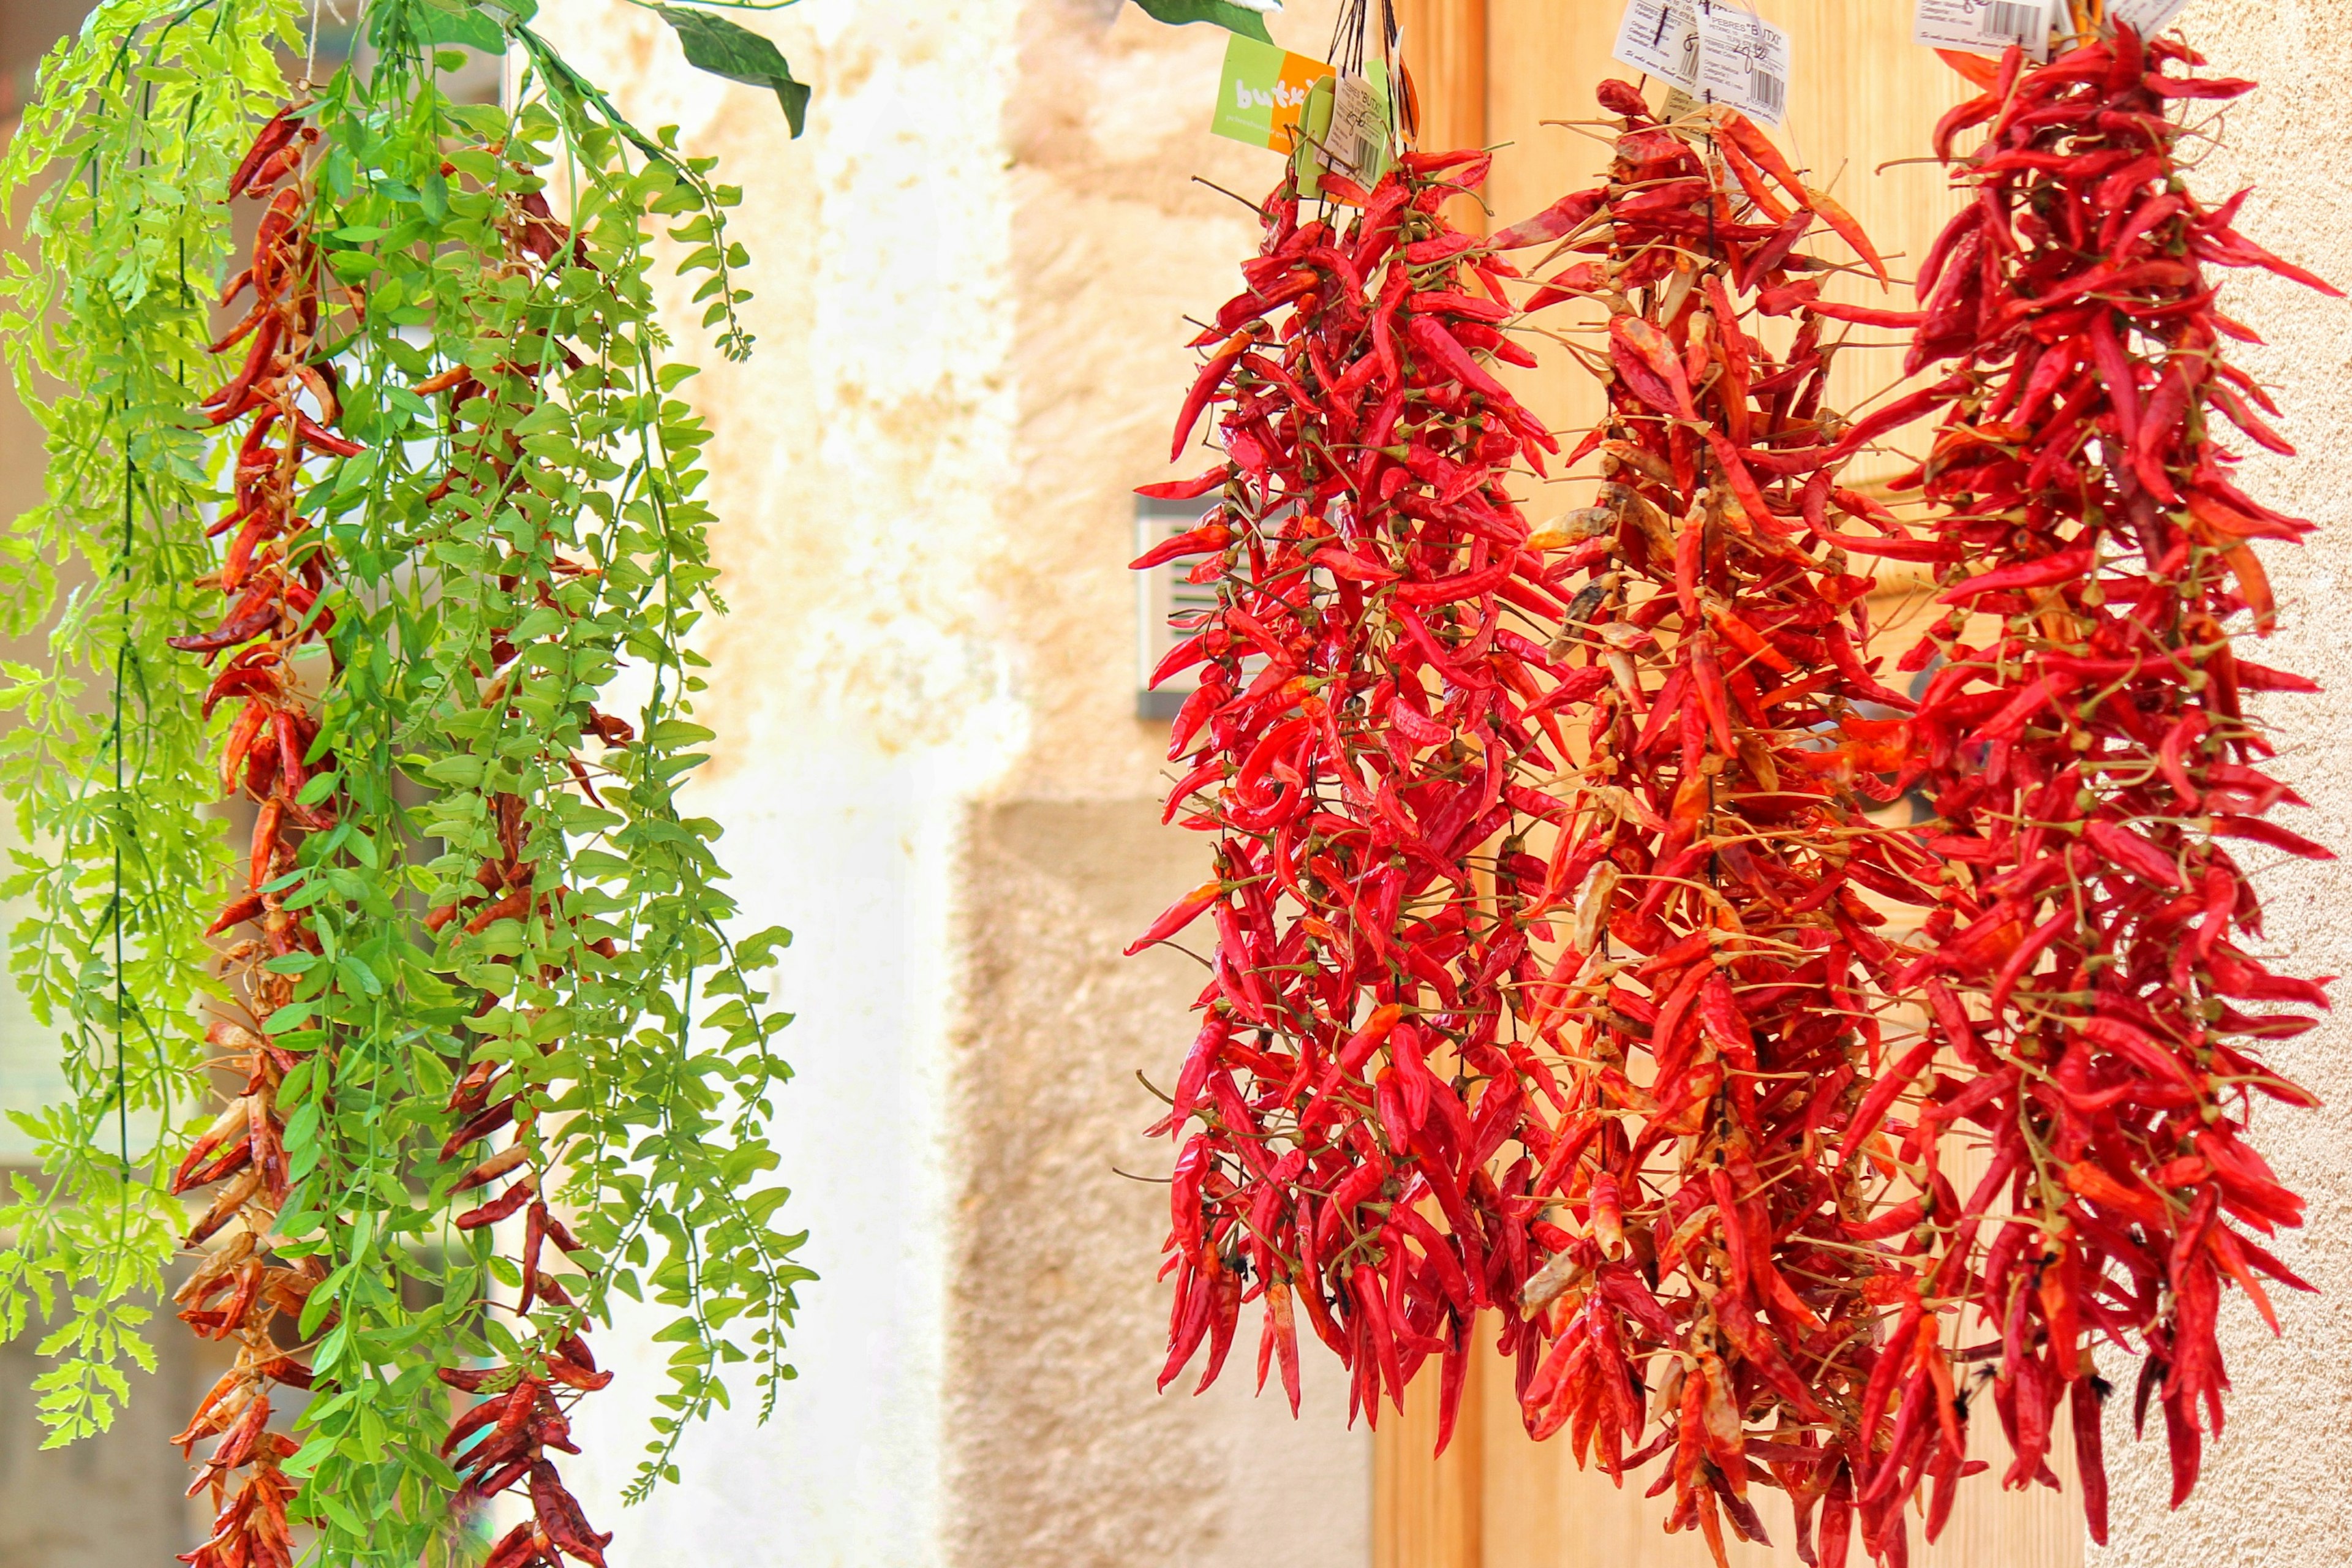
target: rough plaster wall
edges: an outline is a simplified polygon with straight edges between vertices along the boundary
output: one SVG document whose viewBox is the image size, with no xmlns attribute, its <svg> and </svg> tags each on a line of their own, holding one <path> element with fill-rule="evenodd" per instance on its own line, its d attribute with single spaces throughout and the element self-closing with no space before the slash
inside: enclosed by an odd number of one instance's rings
<svg viewBox="0 0 2352 1568">
<path fill-rule="evenodd" d="M 621 1562 L 827 1568 L 925 1568 L 941 1562 L 945 1288 L 950 1245 L 944 1039 L 956 968 L 947 926 L 961 806 L 1000 772 L 1025 731 L 991 632 L 978 560 L 1003 515 L 1010 418 L 1003 377 L 1010 327 L 1001 110 L 1011 58 L 1008 5 L 824 0 L 778 16 L 749 16 L 819 89 L 806 137 L 790 142 L 774 96 L 688 70 L 659 18 L 614 0 L 553 0 L 543 26 L 644 126 L 672 122 L 747 193 L 734 231 L 753 252 L 755 358 L 741 367 L 716 363 L 680 289 L 670 315 L 706 374 L 687 388 L 716 428 L 712 495 L 731 615 L 701 637 L 716 665 L 700 716 L 722 736 L 691 799 L 728 828 L 723 852 L 750 921 L 788 924 L 798 937 L 777 976 L 777 1003 L 800 1016 L 782 1044 L 800 1075 L 780 1098 L 777 1140 L 794 1195 L 778 1220 L 814 1233 L 803 1257 L 816 1270 L 792 1346 L 801 1374 L 763 1428 L 746 1406 L 688 1436 L 680 1458 L 687 1479 L 636 1510 L 616 1502 L 663 1381 L 641 1317 L 600 1338 L 621 1378 L 583 1408 L 585 1458 L 573 1462 Z"/>
<path fill-rule="evenodd" d="M 1170 29 L 1107 0 L 1033 0 L 1023 16 L 1017 78 L 1006 114 L 1015 308 L 1016 468 L 1004 525 L 985 574 L 1032 731 L 1027 749 L 974 815 L 958 900 L 957 946 L 973 967 L 955 1041 L 957 1226 L 950 1327 L 949 1562 L 975 1568 L 1170 1568 L 1263 1558 L 1308 1568 L 1352 1568 L 1369 1560 L 1369 1442 L 1344 1427 L 1344 1394 L 1311 1347 L 1306 1417 L 1295 1426 L 1280 1401 L 1250 1399 L 1247 1330 L 1220 1385 L 1194 1401 L 1189 1378 L 1160 1397 L 1151 1386 L 1164 1350 L 1166 1295 L 1153 1279 L 1167 1223 L 1164 1187 L 1123 1179 L 1111 1167 L 1164 1176 L 1172 1151 L 1139 1134 L 1160 1111 L 1133 1074 L 1168 1082 L 1191 1032 L 1186 1012 L 1199 972 L 1176 955 L 1118 956 L 1137 929 L 1204 873 L 1204 841 L 1158 823 L 1165 726 L 1134 719 L 1133 486 L 1167 475 L 1167 426 L 1194 363 L 1181 317 L 1205 315 L 1232 290 L 1235 265 L 1256 243 L 1252 215 L 1191 175 L 1252 195 L 1273 182 L 1274 157 L 1203 134 L 1224 36 L 1205 27 Z M 1276 28 L 1293 47 L 1318 48 L 1330 7 L 1294 4 Z"/>
<path fill-rule="evenodd" d="M 1153 1282 L 1168 1220 L 1165 1186 L 1122 1178 L 1112 1170 L 1164 1174 L 1171 1149 L 1139 1133 L 1161 1108 L 1134 1080 L 1138 1070 L 1167 1082 L 1199 972 L 1173 953 L 1123 960 L 1119 950 L 1177 888 L 1198 879 L 1200 839 L 1161 826 L 1149 801 L 1015 802 L 977 812 L 967 868 L 971 1017 L 959 1050 L 962 1135 L 950 1358 L 951 1531 L 946 1562 L 978 1568 L 1188 1568 L 1258 1560 L 1309 1568 L 1358 1568 L 1368 1560 L 1368 1480 L 1362 1440 L 1344 1432 L 1345 1384 L 1316 1345 L 1306 1346 L 1304 1420 L 1295 1426 L 1278 1394 L 1251 1398 L 1255 1312 L 1249 1313 L 1220 1384 L 1193 1399 L 1199 1363 L 1163 1396 L 1152 1392 L 1166 1338 L 1166 1289 Z"/>
<path fill-rule="evenodd" d="M 2352 1530 L 2342 1515 L 2352 1470 L 2345 1442 L 2352 1433 L 2352 999 L 2341 984 L 2335 1019 L 2274 1049 L 2271 1059 L 2327 1102 L 2317 1113 L 2265 1104 L 2254 1128 L 2283 1182 L 2310 1198 L 2305 1228 L 2276 1247 L 2283 1259 L 2325 1292 L 2315 1298 L 2273 1287 L 2284 1336 L 2274 1342 L 2242 1297 L 2224 1306 L 2221 1341 L 2233 1384 L 2224 1436 L 2210 1447 L 2195 1498 L 2171 1514 L 2159 1421 L 2145 1444 L 2131 1444 L 2127 1397 L 2111 1402 L 2106 1444 L 2116 1473 L 2112 1546 L 2089 1557 L 2100 1568 L 2334 1568 L 2352 1559 Z M 2300 458 L 2247 462 L 2245 488 L 2272 504 L 2320 524 L 2304 547 L 2263 547 L 2281 603 L 2282 631 L 2248 656 L 2318 678 L 2326 693 L 2272 700 L 2285 775 L 2317 808 L 2285 814 L 2289 826 L 2352 853 L 2352 622 L 2345 595 L 2352 566 L 2352 307 L 2264 274 L 2238 274 L 2224 305 L 2270 339 L 2267 348 L 2231 346 L 2235 358 L 2274 388 Z M 2187 29 L 2222 73 L 2255 78 L 2263 88 L 2229 116 L 2227 139 L 2194 178 L 2209 200 L 2255 184 L 2239 226 L 2250 237 L 2345 285 L 2352 285 L 2352 134 L 2341 110 L 2352 57 L 2340 10 L 2315 0 L 2208 0 L 2187 14 Z M 2271 941 L 2296 974 L 2352 974 L 2352 858 L 2316 866 L 2256 851 Z"/>
<path fill-rule="evenodd" d="M 1028 798 L 1138 798 L 1154 793 L 1166 738 L 1133 718 L 1135 589 L 1125 563 L 1133 555 L 1133 486 L 1207 467 L 1169 468 L 1169 426 L 1197 364 L 1183 316 L 1205 317 L 1238 287 L 1237 263 L 1256 247 L 1255 216 L 1193 175 L 1255 199 L 1280 170 L 1275 155 L 1206 134 L 1225 34 L 1207 26 L 1163 27 L 1121 0 L 1030 0 L 1023 19 L 1017 88 L 1006 113 L 1016 307 L 1013 375 L 1018 395 L 1018 463 L 1010 519 L 989 565 L 989 586 L 1003 605 L 1021 695 L 1034 715 L 1034 739 L 1001 793 Z M 1276 26 L 1291 47 L 1319 48 L 1330 5 L 1317 0 L 1290 6 Z"/>
</svg>

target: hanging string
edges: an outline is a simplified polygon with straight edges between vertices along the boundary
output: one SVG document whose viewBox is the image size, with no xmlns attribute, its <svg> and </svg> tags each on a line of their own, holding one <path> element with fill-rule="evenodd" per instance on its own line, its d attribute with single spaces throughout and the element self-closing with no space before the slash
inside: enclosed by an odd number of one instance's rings
<svg viewBox="0 0 2352 1568">
<path fill-rule="evenodd" d="M 122 500 L 122 533 L 117 571 L 122 581 L 124 623 L 118 644 L 113 684 L 112 738 L 114 789 L 110 813 L 113 826 L 110 910 L 114 999 L 114 1073 L 119 1148 L 126 1205 L 131 1168 L 129 1150 L 125 1047 L 129 1005 L 125 978 L 122 855 L 126 786 L 125 756 L 124 691 L 130 654 L 131 563 L 134 542 L 135 461 L 125 453 Z"/>
<path fill-rule="evenodd" d="M 1366 0 L 1344 0 L 1337 15 L 1328 59 L 1336 72 L 1342 76 L 1361 73 L 1363 55 L 1363 32 L 1366 20 Z"/>
<path fill-rule="evenodd" d="M 311 0 L 307 55 L 302 85 L 307 89 L 312 81 L 315 72 L 321 9 L 331 9 L 334 21 L 339 27 L 344 25 L 338 0 Z"/>
<path fill-rule="evenodd" d="M 1411 94 L 1406 86 L 1398 46 L 1402 35 L 1393 0 L 1380 0 L 1380 37 L 1378 56 L 1387 75 L 1390 103 L 1388 134 L 1392 150 L 1416 136 L 1418 129 Z M 1365 76 L 1368 53 L 1366 35 L 1371 20 L 1368 0 L 1344 0 L 1338 13 L 1327 58 L 1339 79 Z"/>
</svg>

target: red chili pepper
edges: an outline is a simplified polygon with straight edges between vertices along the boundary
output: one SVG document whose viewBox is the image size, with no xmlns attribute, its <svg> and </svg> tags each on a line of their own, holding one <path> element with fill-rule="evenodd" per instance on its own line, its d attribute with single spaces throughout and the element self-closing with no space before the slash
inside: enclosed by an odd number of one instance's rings
<svg viewBox="0 0 2352 1568">
<path fill-rule="evenodd" d="M 1849 1252 L 1842 1231 L 1813 1220 L 1823 1192 L 1844 1192 L 1840 1213 L 1868 1211 L 1878 1178 L 1868 1163 L 1836 1163 L 1816 1086 L 1839 1085 L 1835 1112 L 1854 1152 L 1934 1048 L 1857 1110 L 1880 1029 L 1860 995 L 1886 989 L 1900 954 L 1857 940 L 1822 950 L 1801 933 L 1824 903 L 1850 921 L 1840 889 L 1848 878 L 1927 903 L 1934 868 L 1889 829 L 1813 839 L 1792 824 L 1857 823 L 1884 757 L 1902 752 L 1850 714 L 1853 701 L 1890 700 L 1835 620 L 1864 584 L 1806 552 L 1835 544 L 1825 520 L 1844 456 L 1936 401 L 1788 443 L 1758 440 L 1793 414 L 1792 390 L 1819 369 L 1819 292 L 1790 276 L 1789 259 L 1816 226 L 1844 231 L 1752 126 L 1718 131 L 1730 185 L 1680 139 L 1657 136 L 1643 114 L 1622 141 L 1613 186 L 1598 205 L 1613 231 L 1591 246 L 1612 259 L 1585 285 L 1596 301 L 1635 300 L 1611 321 L 1610 420 L 1581 445 L 1601 452 L 1615 549 L 1592 573 L 1608 585 L 1556 641 L 1613 672 L 1591 703 L 1585 777 L 1634 795 L 1585 830 L 1618 877 L 1596 878 L 1570 952 L 1620 943 L 1648 999 L 1623 988 L 1542 988 L 1541 1029 L 1569 1060 L 1577 1094 L 1617 1112 L 1543 1179 L 1587 1194 L 1596 1248 L 1628 1231 L 1657 1237 L 1655 1291 L 1623 1279 L 1606 1294 L 1608 1336 L 1589 1333 L 1591 1308 L 1546 1314 L 1558 1383 L 1523 1390 L 1524 1413 L 1538 1434 L 1576 1415 L 1606 1456 L 1671 1449 L 1676 1518 L 1761 1531 L 1741 1492 L 1748 1479 L 1738 1413 L 1757 1400 L 1799 1422 L 1853 1408 L 1870 1370 L 1871 1265 Z M 1693 1374 L 1680 1409 L 1651 1445 L 1610 1409 L 1638 1353 L 1707 1356 L 1724 1345 L 1738 1370 Z M 1739 325 L 1748 310 L 1797 313 L 1800 330 L 1779 354 Z M 1803 1133 L 1802 1178 L 1760 1179 L 1757 1150 Z M 1874 1456 L 1849 1414 L 1826 1438 L 1859 1466 Z M 1856 1348 L 1827 1362 L 1796 1348 L 1823 1331 Z M 1614 1064 L 1650 1053 L 1650 1088 L 1638 1090 Z M 1820 731 L 1835 738 L 1828 752 L 1790 749 L 1781 736 Z M 1784 175 L 1792 205 L 1762 188 Z"/>
<path fill-rule="evenodd" d="M 460 1214 L 452 1222 L 460 1230 L 478 1228 L 497 1223 L 511 1216 L 537 1195 L 538 1189 L 535 1178 L 528 1176 L 493 1201 Z"/>
<path fill-rule="evenodd" d="M 290 105 L 278 111 L 266 123 L 230 179 L 226 195 L 231 199 L 244 194 L 259 168 L 292 141 L 298 127 L 294 116 L 301 111 L 299 106 Z M 283 178 L 291 169 L 281 169 L 277 177 Z M 272 181 L 259 182 L 266 186 L 277 183 Z"/>
</svg>

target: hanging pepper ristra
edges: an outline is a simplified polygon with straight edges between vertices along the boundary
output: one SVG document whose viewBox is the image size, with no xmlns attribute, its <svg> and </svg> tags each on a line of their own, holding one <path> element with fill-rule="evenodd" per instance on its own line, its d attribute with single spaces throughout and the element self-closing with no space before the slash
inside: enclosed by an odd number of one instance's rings
<svg viewBox="0 0 2352 1568">
<path fill-rule="evenodd" d="M 2313 1097 L 2263 1063 L 2263 1044 L 2308 1030 L 2327 1001 L 2321 984 L 2279 973 L 2242 944 L 2263 921 L 2243 849 L 2323 859 L 2331 853 L 2271 818 L 2300 797 L 2263 765 L 2274 751 L 2246 694 L 2315 690 L 2312 682 L 2240 656 L 2237 627 L 2267 635 L 2276 615 L 2254 541 L 2294 542 L 2310 530 L 2238 488 L 2229 434 L 2288 456 L 2267 391 L 2224 356 L 2225 340 L 2260 341 L 2219 308 L 2213 268 L 2260 267 L 2336 295 L 2231 226 L 2246 192 L 2211 206 L 2190 187 L 2180 109 L 2239 98 L 2254 84 L 2208 76 L 2185 43 L 2116 27 L 2042 64 L 1954 60 L 1983 90 L 1944 118 L 1936 145 L 1972 199 L 1924 259 L 1918 284 L 1927 310 L 1910 363 L 1955 362 L 1958 390 L 1919 478 L 1936 506 L 1935 534 L 1953 561 L 1938 601 L 1948 608 L 1906 663 L 1934 671 L 1915 720 L 1916 776 L 1938 815 L 1927 844 L 1948 866 L 1927 950 L 1900 981 L 1930 1001 L 1947 1071 L 1902 1075 L 1915 1149 L 1965 1123 L 1990 1135 L 1994 1172 L 1958 1212 L 1927 1216 L 1936 1242 L 1916 1265 L 1919 1297 L 1935 1310 L 1965 1304 L 1997 1339 L 1992 1395 L 2013 1451 L 2007 1485 L 2043 1479 L 2061 1411 L 2068 1412 L 2092 1538 L 2107 1531 L 2095 1340 L 2139 1363 L 2134 1422 L 2161 1405 L 2179 1506 L 2195 1483 L 2205 1430 L 2221 1431 L 2225 1375 L 2215 1325 L 2224 1287 L 2234 1283 L 2276 1330 L 2263 1279 L 2309 1289 L 2256 1238 L 2301 1223 L 2304 1201 L 2281 1184 L 2249 1137 L 2254 1096 L 2306 1108 Z M 1909 1418 L 1936 1367 L 1928 1361 L 1904 1376 L 1895 1429 L 1868 1489 L 1891 1511 L 1908 1495 L 1934 1424 Z M 1952 140 L 1980 125 L 1983 143 L 1954 158 Z"/>
<path fill-rule="evenodd" d="M 229 606 L 217 627 L 170 639 L 172 647 L 220 664 L 204 705 L 236 704 L 219 762 L 222 792 L 257 805 L 243 886 L 208 926 L 205 935 L 232 937 L 220 963 L 242 1017 L 217 1016 L 206 1030 L 215 1068 L 241 1081 L 238 1092 L 183 1159 L 169 1186 L 174 1194 L 217 1187 L 182 1245 L 208 1248 L 175 1295 L 182 1319 L 204 1337 L 236 1342 L 236 1359 L 175 1439 L 184 1448 L 217 1437 L 190 1493 L 209 1487 L 217 1515 L 213 1537 L 184 1559 L 198 1568 L 290 1567 L 292 1546 L 286 1508 L 295 1488 L 280 1468 L 299 1445 L 270 1426 L 273 1387 L 310 1388 L 311 1372 L 299 1353 L 281 1347 L 326 1268 L 317 1257 L 277 1258 L 271 1230 L 290 1190 L 279 1085 L 309 1056 L 274 1044 L 264 1023 L 291 1000 L 293 981 L 270 962 L 320 950 L 297 896 L 327 862 L 311 846 L 338 825 L 332 756 L 313 753 L 320 725 L 299 656 L 324 655 L 334 612 L 319 605 L 335 564 L 320 531 L 299 511 L 305 464 L 318 456 L 353 456 L 363 448 L 341 435 L 337 375 L 320 339 L 338 306 L 321 281 L 305 157 L 318 137 L 293 103 L 268 122 L 230 181 L 227 195 L 265 201 L 249 266 L 230 283 L 225 305 L 252 293 L 252 308 L 212 349 L 243 357 L 235 376 L 203 402 L 210 424 L 236 434 L 232 501 L 210 532 L 228 539 L 213 583 Z"/>
<path fill-rule="evenodd" d="M 1310 216 L 1288 181 L 1266 203 L 1263 251 L 1196 344 L 1210 351 L 1176 426 L 1176 456 L 1211 407 L 1224 458 L 1197 480 L 1144 489 L 1159 499 L 1217 498 L 1200 525 L 1136 563 L 1201 555 L 1190 576 L 1219 597 L 1154 674 L 1155 683 L 1197 665 L 1201 682 L 1176 719 L 1169 756 L 1184 766 L 1166 814 L 1216 836 L 1214 879 L 1174 904 L 1135 945 L 1171 940 L 1206 914 L 1216 934 L 1198 1037 L 1178 1071 L 1165 1131 L 1182 1141 L 1171 1195 L 1171 1341 L 1162 1387 L 1207 1343 L 1206 1382 L 1222 1369 L 1244 1304 L 1264 1300 L 1260 1384 L 1275 1363 L 1296 1407 L 1298 1314 L 1353 1372 L 1350 1404 L 1372 1419 L 1430 1355 L 1443 1357 L 1441 1443 L 1452 1428 L 1476 1311 L 1514 1300 L 1534 1262 L 1528 1184 L 1549 1141 L 1528 1093 L 1549 1079 L 1512 1031 L 1510 992 L 1538 977 L 1531 953 L 1561 869 L 1528 852 L 1527 834 L 1559 808 L 1528 785 L 1566 761 L 1552 709 L 1573 693 L 1543 640 L 1565 608 L 1553 585 L 1587 552 L 1533 537 L 1507 486 L 1516 461 L 1538 465 L 1556 444 L 1481 360 L 1532 361 L 1509 336 L 1508 268 L 1441 216 L 1444 202 L 1484 180 L 1484 153 L 1408 153 L 1369 191 L 1327 174 L 1327 216 Z M 1505 1348 L 1518 1351 L 1527 1331 L 1507 1317 Z"/>
<path fill-rule="evenodd" d="M 1895 799 L 1906 701 L 1864 659 L 1872 580 L 1847 555 L 1905 555 L 1882 507 L 1843 482 L 1840 471 L 1873 430 L 1843 420 L 1824 402 L 1842 331 L 1916 324 L 1916 315 L 1822 299 L 1814 237 L 1834 233 L 1884 281 L 1868 237 L 1831 197 L 1807 185 L 1752 122 L 1720 109 L 1663 123 L 1630 83 L 1605 81 L 1599 100 L 1622 121 L 1607 184 L 1570 195 L 1493 243 L 1570 258 L 1528 303 L 1585 305 L 1601 341 L 1579 355 L 1605 386 L 1609 409 L 1570 459 L 1598 455 L 1602 482 L 1573 524 L 1601 542 L 1553 648 L 1596 678 L 1575 715 L 1585 738 L 1567 785 L 1572 925 L 1528 1011 L 1579 1108 L 1533 1194 L 1564 1198 L 1573 1228 L 1523 1297 L 1548 1348 L 1520 1399 L 1531 1436 L 1562 1433 L 1613 1477 L 1664 1455 L 1669 1531 L 1696 1527 L 1723 1562 L 1725 1520 L 1741 1540 L 1767 1541 L 1752 1485 L 1788 1492 L 1806 1561 L 1843 1559 L 1857 1476 L 1868 1469 L 1857 1411 L 1882 1360 L 1879 1240 L 1902 1229 L 1873 1222 L 1877 1176 L 1838 1160 L 1901 1029 L 1884 1021 L 1888 973 L 1907 956 L 1872 900 L 1930 905 L 1933 867 L 1903 833 L 1864 816 Z"/>
</svg>

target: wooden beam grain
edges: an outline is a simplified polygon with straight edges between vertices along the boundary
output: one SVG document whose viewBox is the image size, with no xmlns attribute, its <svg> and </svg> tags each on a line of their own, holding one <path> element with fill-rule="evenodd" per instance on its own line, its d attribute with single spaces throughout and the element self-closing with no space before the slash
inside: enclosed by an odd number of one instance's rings
<svg viewBox="0 0 2352 1568">
<path fill-rule="evenodd" d="M 1387 1413 L 1374 1440 L 1373 1568 L 1483 1568 L 1485 1380 L 1475 1365 L 1465 1382 L 1453 1440 L 1444 1455 L 1431 1458 L 1436 1442 L 1439 1367 L 1433 1359 L 1407 1390 L 1404 1411 Z"/>
<path fill-rule="evenodd" d="M 1486 146 L 1487 140 L 1487 0 L 1396 0 L 1403 60 L 1413 79 L 1420 109 L 1419 146 L 1429 151 Z M 1457 224 L 1481 233 L 1486 229 L 1485 215 L 1479 204 L 1465 197 L 1452 203 L 1447 215 Z"/>
</svg>

